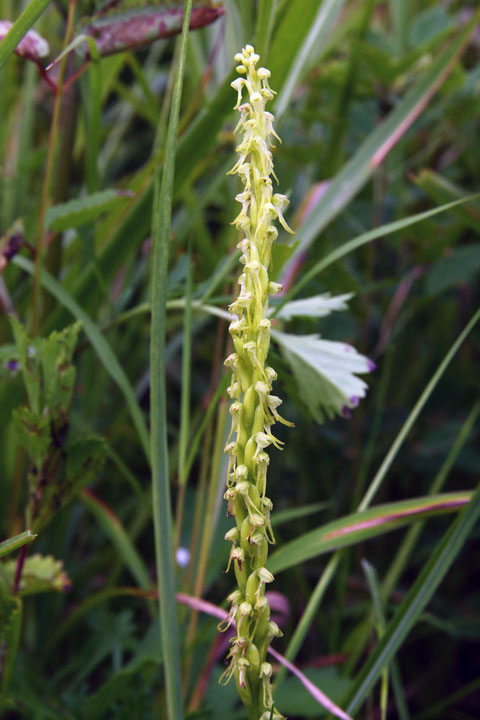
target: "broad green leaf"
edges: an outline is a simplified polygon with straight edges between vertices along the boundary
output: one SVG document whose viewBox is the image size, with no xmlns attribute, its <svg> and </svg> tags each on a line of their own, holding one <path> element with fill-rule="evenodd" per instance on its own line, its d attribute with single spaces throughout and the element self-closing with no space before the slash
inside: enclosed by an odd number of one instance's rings
<svg viewBox="0 0 480 720">
<path fill-rule="evenodd" d="M 24 328 L 15 317 L 10 316 L 10 320 L 18 355 L 18 359 L 22 373 L 30 407 L 34 413 L 40 413 L 41 409 L 40 397 L 41 389 L 41 379 L 39 366 L 37 361 L 38 341 L 32 341 L 27 334 Z"/>
<path fill-rule="evenodd" d="M 64 286 L 46 271 L 41 272 L 41 281 L 43 286 L 82 323 L 83 330 L 89 339 L 94 349 L 106 370 L 118 386 L 124 396 L 134 424 L 136 428 L 147 458 L 149 457 L 149 443 L 148 432 L 143 415 L 137 401 L 132 387 L 126 375 L 113 351 L 98 327 L 78 304 Z M 33 274 L 33 264 L 25 258 L 16 257 L 14 263 L 30 274 Z"/>
<path fill-rule="evenodd" d="M 69 411 L 73 393 L 76 373 L 75 368 L 71 363 L 73 354 L 82 324 L 78 322 L 58 332 L 54 331 L 46 338 L 39 341 L 38 346 L 38 354 L 42 369 L 42 383 L 43 405 L 50 413 L 54 422 L 59 415 L 66 415 Z"/>
<path fill-rule="evenodd" d="M 32 26 L 52 0 L 31 0 L 25 9 L 17 19 L 0 44 L 0 69 L 2 68 L 9 56 L 16 48 Z"/>
<path fill-rule="evenodd" d="M 370 360 L 357 352 L 353 347 L 345 343 L 323 340 L 317 335 L 308 335 L 302 336 L 285 333 L 272 329 L 272 337 L 279 345 L 289 363 L 298 384 L 300 394 L 316 421 L 323 422 L 325 417 L 332 418 L 338 415 L 349 416 L 350 409 L 357 406 L 360 399 L 365 396 L 367 384 L 354 373 L 369 373 L 375 366 Z"/>
<path fill-rule="evenodd" d="M 431 516 L 459 510 L 470 501 L 471 494 L 467 492 L 461 493 L 449 493 L 412 499 L 378 506 L 340 518 L 310 532 L 288 543 L 275 552 L 269 560 L 268 565 L 273 573 L 282 571 L 299 563 L 335 549 L 358 543 L 407 525 L 417 520 L 423 520 Z"/>
<path fill-rule="evenodd" d="M 362 668 L 354 681 L 346 699 L 342 704 L 350 714 L 357 712 L 384 669 L 394 656 L 432 597 L 458 555 L 480 516 L 480 488 L 478 488 L 467 505 L 451 525 L 424 566 L 387 628 L 381 640 Z"/>
<path fill-rule="evenodd" d="M 34 540 L 37 536 L 30 531 L 32 530 L 28 530 L 24 532 L 0 542 L 0 558 L 18 549 L 24 545 L 28 544 Z"/>
<path fill-rule="evenodd" d="M 318 237 L 322 230 L 337 216 L 369 179 L 391 149 L 399 141 L 433 96 L 445 78 L 453 69 L 458 57 L 467 45 L 480 15 L 479 9 L 466 27 L 461 30 L 457 37 L 438 57 L 432 65 L 402 99 L 391 113 L 369 136 L 335 177 L 316 206 L 296 233 L 297 245 L 291 259 L 283 270 L 285 274 L 291 267 Z"/>
<path fill-rule="evenodd" d="M 47 415 L 41 415 L 32 411 L 26 407 L 19 407 L 14 410 L 12 416 L 16 432 L 18 436 L 20 446 L 26 451 L 33 466 L 33 472 L 35 475 L 40 472 L 45 459 L 51 444 L 51 418 Z"/>
<path fill-rule="evenodd" d="M 452 29 L 454 25 L 454 19 L 449 15 L 444 7 L 440 6 L 434 6 L 425 10 L 417 15 L 411 23 L 409 35 L 409 41 L 412 47 L 417 47 L 426 43 L 430 42 L 439 35 L 442 35 Z"/>
<path fill-rule="evenodd" d="M 76 228 L 82 225 L 93 222 L 103 213 L 125 203 L 133 194 L 127 191 L 115 190 L 111 189 L 91 194 L 87 196 L 50 207 L 47 212 L 46 221 L 47 228 L 54 231 L 59 232 L 72 228 Z"/>
<path fill-rule="evenodd" d="M 448 251 L 445 256 L 434 262 L 426 276 L 425 293 L 430 296 L 434 296 L 454 287 L 471 282 L 480 270 L 480 243 L 472 243 L 468 245 Z"/>
<path fill-rule="evenodd" d="M 46 485 L 43 491 L 33 523 L 33 527 L 37 532 L 44 528 L 57 512 L 100 474 L 103 467 L 106 455 L 106 444 L 101 437 L 92 436 L 92 437 L 76 439 L 65 447 L 66 461 L 64 469 Z"/>
<path fill-rule="evenodd" d="M 142 558 L 139 554 L 122 524 L 120 520 L 109 508 L 90 492 L 84 491 L 82 494 L 82 501 L 95 517 L 97 521 L 116 549 L 122 561 L 135 579 L 139 587 L 146 590 L 151 589 L 152 585 L 152 581 Z"/>
<path fill-rule="evenodd" d="M 51 421 L 65 422 L 63 416 L 68 412 L 74 388 L 75 370 L 71 363 L 81 324 L 76 323 L 58 332 L 54 331 L 46 338 L 40 338 L 30 339 L 25 330 L 15 318 L 11 317 L 11 323 L 17 348 L 18 358 L 27 392 L 30 408 L 36 414 L 49 412 Z"/>
<path fill-rule="evenodd" d="M 52 555 L 45 556 L 40 554 L 35 554 L 26 558 L 23 568 L 19 589 L 19 593 L 23 596 L 52 591 L 61 592 L 67 592 L 71 587 L 71 582 L 64 568 L 63 561 L 55 559 Z M 0 566 L 0 572 L 6 582 L 12 587 L 14 582 L 17 565 L 16 560 L 10 560 Z"/>
</svg>

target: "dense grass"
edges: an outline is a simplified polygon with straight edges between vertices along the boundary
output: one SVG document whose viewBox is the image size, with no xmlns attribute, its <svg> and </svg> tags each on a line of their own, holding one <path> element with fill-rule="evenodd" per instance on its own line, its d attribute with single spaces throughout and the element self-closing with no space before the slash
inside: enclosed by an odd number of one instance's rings
<svg viewBox="0 0 480 720">
<path fill-rule="evenodd" d="M 90 0 L 0 1 L 0 19 L 18 20 L 13 35 L 0 43 L 0 304 L 0 671 L 0 708 L 5 718 L 162 718 L 246 719 L 233 685 L 218 687 L 227 645 L 209 614 L 192 609 L 192 595 L 221 607 L 233 584 L 224 534 L 231 526 L 223 499 L 226 464 L 223 449 L 229 429 L 224 359 L 231 351 L 224 312 L 236 290 L 238 233 L 231 223 L 238 211 L 238 180 L 226 174 L 234 163 L 234 56 L 247 42 L 255 45 L 278 93 L 271 106 L 282 141 L 274 151 L 275 171 L 292 202 L 286 218 L 297 234 L 281 232 L 273 257 L 273 275 L 289 291 L 277 303 L 270 363 L 279 372 L 274 391 L 284 399 L 281 413 L 296 425 L 277 430 L 286 449 L 270 453 L 269 486 L 277 544 L 269 557 L 275 580 L 272 607 L 285 636 L 273 645 L 342 708 L 357 720 L 474 720 L 480 716 L 478 531 L 479 499 L 478 398 L 480 171 L 478 96 L 480 76 L 479 10 L 467 1 L 376 0 L 224 0 L 224 14 L 201 29 L 181 34 L 181 13 L 173 37 L 101 57 L 86 42 L 47 72 L 56 94 L 33 63 L 11 52 L 31 24 L 51 45 L 44 69 L 81 30 L 79 22 L 107 4 Z M 301 336 L 318 333 L 326 340 L 349 343 L 376 364 L 358 408 L 347 392 L 340 359 L 336 384 L 322 372 L 320 358 L 309 371 L 298 357 Z M 298 678 L 275 665 L 277 707 L 292 720 L 328 716 Z M 353 293 L 344 312 L 286 315 L 289 300 Z M 117 2 L 135 20 L 140 1 Z M 176 604 L 174 591 L 190 596 Z"/>
</svg>

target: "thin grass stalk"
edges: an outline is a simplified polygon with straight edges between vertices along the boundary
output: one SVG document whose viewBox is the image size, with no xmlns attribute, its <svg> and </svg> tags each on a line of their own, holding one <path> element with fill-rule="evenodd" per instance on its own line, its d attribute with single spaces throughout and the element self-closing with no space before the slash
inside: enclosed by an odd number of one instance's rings
<svg viewBox="0 0 480 720">
<path fill-rule="evenodd" d="M 341 551 L 336 551 L 330 558 L 318 581 L 296 628 L 289 642 L 284 655 L 290 662 L 294 661 L 312 622 L 317 613 L 324 596 L 335 574 L 341 558 Z M 282 666 L 279 671 L 276 677 L 276 687 L 280 686 L 286 675 L 286 668 Z"/>
<path fill-rule="evenodd" d="M 411 715 L 408 708 L 404 686 L 400 672 L 399 665 L 395 658 L 391 663 L 390 669 L 391 673 L 391 679 L 393 691 L 395 698 L 396 708 L 398 715 L 398 720 L 411 720 Z"/>
<path fill-rule="evenodd" d="M 213 417 L 225 389 L 226 377 L 218 384 L 219 369 L 223 355 L 224 321 L 220 320 L 217 325 L 214 356 L 211 370 L 209 387 L 204 404 L 209 400 L 207 408 L 203 418 L 190 445 L 190 450 L 186 464 L 186 474 L 189 475 L 202 439 L 204 438 L 203 450 L 200 461 L 199 483 L 195 501 L 194 518 L 190 542 L 190 562 L 185 577 L 184 585 L 193 592 L 193 569 L 198 567 L 198 549 L 201 544 L 199 539 L 206 502 L 206 492 L 211 446 L 213 439 L 214 422 Z"/>
<path fill-rule="evenodd" d="M 286 303 L 294 299 L 305 286 L 331 265 L 355 250 L 370 242 L 407 228 L 429 218 L 466 203 L 480 196 L 479 192 L 457 200 L 447 203 L 400 220 L 391 222 L 363 233 L 331 251 L 305 272 L 292 288 L 288 289 L 281 297 L 273 309 L 271 317 L 275 317 Z"/>
<path fill-rule="evenodd" d="M 379 641 L 385 632 L 386 622 L 384 610 L 377 573 L 375 569 L 365 558 L 362 562 L 362 566 L 367 582 L 372 601 L 376 631 Z M 389 673 L 389 666 L 385 665 L 381 675 L 380 704 L 381 720 L 386 720 L 388 703 Z"/>
<path fill-rule="evenodd" d="M 190 544 L 190 560 L 184 580 L 184 585 L 188 592 L 194 593 L 193 589 L 196 575 L 193 571 L 197 567 L 198 551 L 200 541 L 199 539 L 203 524 L 207 493 L 207 478 L 210 465 L 209 461 L 213 437 L 214 420 L 208 422 L 204 436 L 203 449 L 201 457 L 198 483 L 195 502 L 194 515 Z"/>
<path fill-rule="evenodd" d="M 462 448 L 470 435 L 475 424 L 480 414 L 480 401 L 477 401 L 462 426 L 447 457 L 433 481 L 429 489 L 428 494 L 434 495 L 440 491 L 444 484 Z M 401 544 L 390 567 L 388 572 L 383 581 L 381 589 L 382 597 L 386 600 L 390 595 L 404 568 L 416 542 L 424 526 L 424 522 L 418 522 L 410 527 Z"/>
<path fill-rule="evenodd" d="M 216 428 L 212 454 L 213 459 L 210 469 L 210 480 L 206 505 L 203 515 L 202 535 L 200 543 L 200 549 L 196 566 L 197 571 L 195 576 L 193 592 L 194 597 L 200 598 L 203 593 L 215 519 L 215 508 L 219 485 L 221 462 L 223 458 L 223 451 L 227 414 L 226 402 L 222 399 L 218 408 Z M 186 638 L 186 644 L 188 655 L 184 670 L 184 680 L 188 685 L 191 663 L 191 649 L 194 639 L 198 621 L 198 610 L 194 610 L 191 615 Z"/>
<path fill-rule="evenodd" d="M 409 415 L 391 447 L 384 461 L 369 487 L 362 502 L 357 509 L 359 511 L 367 509 L 374 494 L 387 473 L 415 420 L 426 403 L 442 376 L 451 360 L 463 342 L 480 318 L 480 309 L 479 309 L 452 345 Z M 338 550 L 331 557 L 319 580 L 286 650 L 285 657 L 292 662 L 301 646 L 311 623 L 317 612 L 326 591 L 337 569 L 342 551 Z M 284 678 L 285 672 L 282 668 L 277 677 L 277 686 Z"/>
<path fill-rule="evenodd" d="M 420 534 L 424 526 L 424 522 L 419 521 L 409 528 L 398 549 L 381 586 L 382 599 L 386 602 L 406 565 Z M 428 493 L 434 495 L 441 490 L 457 457 L 468 438 L 480 413 L 480 401 L 477 401 L 472 409 L 457 435 L 450 451 L 430 486 Z M 350 653 L 348 660 L 345 666 L 345 672 L 351 675 L 368 641 L 370 620 L 367 619 L 355 647 Z M 392 682 L 394 682 L 394 676 L 392 671 Z M 399 707 L 399 715 L 402 711 Z"/>
<path fill-rule="evenodd" d="M 434 594 L 450 568 L 455 561 L 462 547 L 473 530 L 480 515 L 480 484 L 476 489 L 470 501 L 461 511 L 445 533 L 426 563 L 387 627 L 383 637 L 354 680 L 342 705 L 347 705 L 347 712 L 352 715 L 357 712 L 377 680 L 385 666 L 390 662 Z"/>
<path fill-rule="evenodd" d="M 371 483 L 358 507 L 359 512 L 366 510 L 369 506 L 384 479 L 405 439 L 436 386 L 443 375 L 446 369 L 465 339 L 469 334 L 480 318 L 480 308 L 474 315 L 452 345 L 424 390 L 410 413 Z"/>
<path fill-rule="evenodd" d="M 60 61 L 56 95 L 55 96 L 49 136 L 46 167 L 43 181 L 40 207 L 37 222 L 37 227 L 35 243 L 35 265 L 33 279 L 31 331 L 33 337 L 37 336 L 40 314 L 41 271 L 44 257 L 44 243 L 46 214 L 49 206 L 53 170 L 56 158 L 56 152 L 58 139 L 58 128 L 63 95 L 64 80 L 68 58 L 66 54 Z M 67 47 L 71 40 L 74 25 L 76 0 L 69 0 L 68 14 L 63 47 Z"/>
<path fill-rule="evenodd" d="M 186 468 L 188 442 L 190 433 L 190 398 L 191 376 L 191 340 L 192 306 L 193 281 L 192 260 L 191 250 L 189 250 L 187 257 L 188 264 L 184 315 L 182 357 L 182 372 L 181 395 L 180 424 L 178 456 L 178 476 L 180 485 L 185 486 L 187 481 Z"/>
<path fill-rule="evenodd" d="M 187 278 L 184 313 L 184 326 L 182 352 L 181 410 L 180 415 L 180 426 L 178 450 L 178 490 L 176 507 L 174 551 L 174 561 L 180 544 L 186 491 L 188 476 L 186 472 L 186 461 L 188 441 L 190 432 L 190 396 L 191 374 L 191 338 L 192 308 L 191 304 L 193 287 L 193 279 L 191 251 L 190 248 L 187 257 Z"/>
<path fill-rule="evenodd" d="M 152 224 L 152 301 L 150 359 L 151 397 L 150 395 L 151 422 L 152 495 L 159 606 L 167 702 L 167 715 L 170 720 L 182 720 L 183 715 L 173 563 L 170 492 L 168 457 L 166 391 L 166 315 L 169 239 L 171 220 L 176 144 L 192 0 L 185 0 L 182 32 L 178 64 L 167 133 L 163 173 L 157 165 L 155 179 Z"/>
</svg>

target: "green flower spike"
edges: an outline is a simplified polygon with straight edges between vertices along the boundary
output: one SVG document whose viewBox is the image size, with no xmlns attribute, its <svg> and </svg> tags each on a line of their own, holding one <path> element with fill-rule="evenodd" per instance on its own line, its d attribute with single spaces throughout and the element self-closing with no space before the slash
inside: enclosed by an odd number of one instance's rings
<svg viewBox="0 0 480 720">
<path fill-rule="evenodd" d="M 227 620 L 219 626 L 224 631 L 235 621 L 237 636 L 233 638 L 228 656 L 228 666 L 221 679 L 222 685 L 234 677 L 239 695 L 248 710 L 250 720 L 282 719 L 272 700 L 271 665 L 265 660 L 272 637 L 281 635 L 276 624 L 270 621 L 270 610 L 264 588 L 275 579 L 266 567 L 268 545 L 275 543 L 269 515 L 273 504 L 266 494 L 267 470 L 270 456 L 264 451 L 272 444 L 280 450 L 283 444 L 271 433 L 271 427 L 277 420 L 291 426 L 276 410 L 282 401 L 272 393 L 272 384 L 276 377 L 275 370 L 265 365 L 270 343 L 270 322 L 267 317 L 269 295 L 281 293 L 281 286 L 269 280 L 272 244 L 279 234 L 273 223 L 277 220 L 288 232 L 292 232 L 282 216 L 289 200 L 283 195 L 273 194 L 271 177 L 275 178 L 271 150 L 271 137 L 279 139 L 273 128 L 273 115 L 265 110 L 265 104 L 275 96 L 268 83 L 270 72 L 264 68 L 257 68 L 259 57 L 248 44 L 235 58 L 240 76 L 231 84 L 238 94 L 236 107 L 241 115 L 235 132 L 241 132 L 242 138 L 236 150 L 239 157 L 230 173 L 239 175 L 244 189 L 236 197 L 242 208 L 233 223 L 243 236 L 238 245 L 242 253 L 240 261 L 244 267 L 239 279 L 240 291 L 229 309 L 234 317 L 229 327 L 235 350 L 224 363 L 232 372 L 232 381 L 228 393 L 231 399 L 232 427 L 225 450 L 229 457 L 225 498 L 228 502 L 228 511 L 236 520 L 236 527 L 227 533 L 226 539 L 232 543 L 227 571 L 233 566 L 239 588 L 228 597 L 231 607 Z M 243 102 L 243 90 L 248 93 L 248 102 Z"/>
</svg>

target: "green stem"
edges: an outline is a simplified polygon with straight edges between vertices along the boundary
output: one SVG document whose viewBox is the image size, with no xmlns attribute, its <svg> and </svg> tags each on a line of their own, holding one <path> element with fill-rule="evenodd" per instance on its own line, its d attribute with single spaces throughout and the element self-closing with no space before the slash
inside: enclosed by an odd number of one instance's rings
<svg viewBox="0 0 480 720">
<path fill-rule="evenodd" d="M 172 550 L 172 529 L 168 459 L 166 392 L 166 311 L 169 241 L 172 205 L 176 142 L 192 0 L 185 0 L 183 25 L 179 57 L 166 140 L 165 160 L 162 174 L 159 165 L 156 171 L 152 223 L 152 300 L 150 362 L 151 384 L 151 444 L 152 466 L 152 494 L 157 574 L 159 593 L 159 607 L 167 702 L 167 712 L 169 720 L 181 720 L 183 716 L 181 690 L 177 623 Z"/>
<path fill-rule="evenodd" d="M 41 283 L 40 276 L 43 263 L 45 222 L 49 202 L 52 177 L 55 160 L 58 136 L 58 127 L 63 95 L 63 89 L 67 59 L 65 55 L 60 62 L 58 79 L 49 136 L 46 167 L 43 182 L 40 208 L 37 223 L 37 230 L 35 244 L 35 265 L 33 282 L 31 333 L 34 338 L 37 334 L 40 314 L 40 297 Z M 68 45 L 72 36 L 75 13 L 76 0 L 69 0 L 69 8 L 64 43 L 64 48 Z"/>
</svg>

